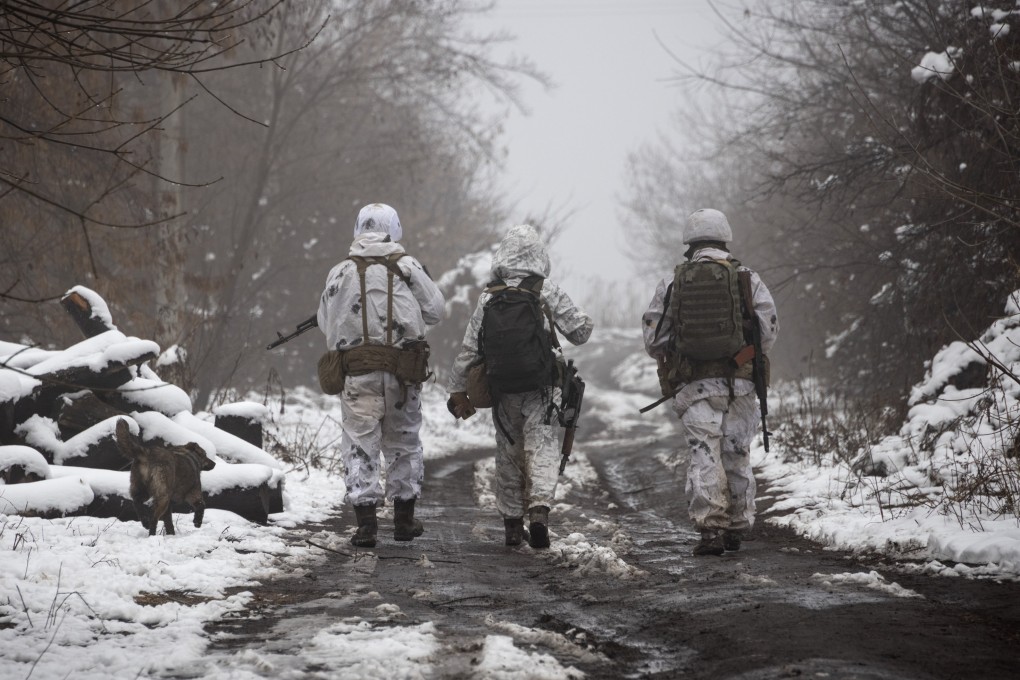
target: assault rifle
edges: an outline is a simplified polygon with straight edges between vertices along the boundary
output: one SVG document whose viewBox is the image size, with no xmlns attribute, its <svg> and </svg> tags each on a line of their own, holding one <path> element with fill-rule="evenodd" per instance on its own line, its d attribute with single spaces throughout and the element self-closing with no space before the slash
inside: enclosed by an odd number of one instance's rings
<svg viewBox="0 0 1020 680">
<path fill-rule="evenodd" d="M 565 368 L 562 388 L 561 404 L 559 412 L 559 424 L 566 429 L 561 450 L 561 459 L 559 467 L 559 475 L 563 473 L 571 452 L 585 388 L 585 383 L 577 373 L 573 360 L 568 360 Z"/>
<path fill-rule="evenodd" d="M 318 327 L 317 316 L 313 316 L 298 324 L 294 332 L 285 336 L 277 331 L 277 339 L 267 345 L 266 349 L 271 350 L 278 346 L 283 344 L 295 338 L 303 333 L 312 329 Z"/>
<path fill-rule="evenodd" d="M 753 301 L 750 275 L 742 273 L 738 279 L 741 289 L 741 296 L 746 317 L 750 323 L 751 336 L 753 349 L 752 362 L 752 374 L 755 390 L 759 403 L 761 416 L 764 450 L 769 452 L 769 439 L 770 433 L 767 428 L 767 418 L 768 412 L 765 355 L 762 349 L 760 321 L 753 307 Z"/>
</svg>

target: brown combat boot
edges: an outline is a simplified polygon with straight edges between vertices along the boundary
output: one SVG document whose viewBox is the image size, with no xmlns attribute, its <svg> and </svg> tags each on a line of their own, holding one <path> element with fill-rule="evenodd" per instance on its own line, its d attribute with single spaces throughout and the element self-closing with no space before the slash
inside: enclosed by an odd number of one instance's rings
<svg viewBox="0 0 1020 680">
<path fill-rule="evenodd" d="M 368 548 L 375 547 L 378 525 L 376 511 L 376 506 L 374 505 L 354 505 L 354 509 L 358 525 L 357 530 L 351 539 L 351 543 L 357 547 L 364 547 Z"/>
<path fill-rule="evenodd" d="M 420 520 L 415 519 L 414 514 L 415 498 L 407 500 L 394 499 L 394 540 L 399 541 L 410 541 L 417 537 L 422 535 L 424 531 L 423 526 Z"/>
</svg>

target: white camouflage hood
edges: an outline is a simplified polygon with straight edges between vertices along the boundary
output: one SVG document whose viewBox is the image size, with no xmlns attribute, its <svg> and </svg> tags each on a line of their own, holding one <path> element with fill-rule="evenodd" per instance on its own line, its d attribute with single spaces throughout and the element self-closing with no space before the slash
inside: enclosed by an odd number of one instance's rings
<svg viewBox="0 0 1020 680">
<path fill-rule="evenodd" d="M 494 278 L 503 280 L 522 279 L 533 274 L 546 278 L 551 270 L 551 266 L 549 256 L 534 227 L 525 224 L 512 227 L 503 239 L 493 257 L 491 272 Z"/>
<path fill-rule="evenodd" d="M 402 237 L 402 229 L 397 212 L 391 206 L 380 203 L 373 203 L 363 207 L 360 211 L 355 224 L 354 235 L 358 236 L 367 233 L 377 232 L 389 235 L 393 242 L 399 241 Z"/>
</svg>

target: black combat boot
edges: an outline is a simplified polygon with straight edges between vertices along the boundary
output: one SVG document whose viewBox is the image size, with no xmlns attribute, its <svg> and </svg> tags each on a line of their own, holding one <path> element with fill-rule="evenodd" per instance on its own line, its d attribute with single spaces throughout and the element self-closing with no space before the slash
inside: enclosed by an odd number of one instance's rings
<svg viewBox="0 0 1020 680">
<path fill-rule="evenodd" d="M 548 534 L 548 516 L 549 508 L 546 506 L 535 506 L 529 509 L 529 545 L 534 549 L 545 549 L 550 547 L 550 542 Z"/>
<path fill-rule="evenodd" d="M 693 555 L 697 556 L 722 555 L 725 551 L 725 549 L 721 532 L 714 530 L 703 530 L 701 533 L 701 539 L 693 551 Z"/>
<path fill-rule="evenodd" d="M 354 505 L 354 509 L 358 525 L 357 530 L 351 539 L 351 543 L 357 547 L 364 547 L 368 548 L 375 547 L 378 525 L 376 513 L 376 506 L 374 505 Z"/>
<path fill-rule="evenodd" d="M 414 538 L 422 535 L 424 531 L 421 521 L 414 518 L 414 514 L 415 498 L 407 500 L 394 499 L 394 540 L 399 541 L 410 541 Z"/>
<path fill-rule="evenodd" d="M 504 518 L 505 536 L 505 545 L 510 546 L 515 546 L 520 545 L 525 539 L 530 540 L 530 533 L 524 529 L 523 517 L 517 517 L 515 518 Z"/>
<path fill-rule="evenodd" d="M 738 530 L 726 530 L 723 534 L 723 544 L 726 551 L 737 551 L 741 548 L 742 533 Z"/>
</svg>

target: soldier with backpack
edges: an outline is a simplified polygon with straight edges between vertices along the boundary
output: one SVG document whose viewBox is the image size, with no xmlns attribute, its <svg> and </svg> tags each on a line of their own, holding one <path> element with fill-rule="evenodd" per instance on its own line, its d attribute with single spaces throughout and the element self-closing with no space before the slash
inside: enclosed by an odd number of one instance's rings
<svg viewBox="0 0 1020 680">
<path fill-rule="evenodd" d="M 642 320 L 645 349 L 659 364 L 659 374 L 664 396 L 670 397 L 681 424 L 680 445 L 688 463 L 686 487 L 690 518 L 702 535 L 693 555 L 719 555 L 740 549 L 742 534 L 753 527 L 755 487 L 749 448 L 759 423 L 755 380 L 761 388 L 761 398 L 768 378 L 766 356 L 777 338 L 778 320 L 774 300 L 758 274 L 741 265 L 727 251 L 733 235 L 726 216 L 716 209 L 702 209 L 690 214 L 683 237 L 686 261 L 675 268 L 674 275 L 661 281 Z"/>
<path fill-rule="evenodd" d="M 427 374 L 428 345 L 425 341 L 427 327 L 439 323 L 445 312 L 445 299 L 422 265 L 398 243 L 403 233 L 397 212 L 388 205 L 377 203 L 364 206 L 358 214 L 349 256 L 330 270 L 317 313 L 318 327 L 325 333 L 329 350 L 319 362 L 320 382 L 327 393 L 341 393 L 341 446 L 348 500 L 353 504 L 358 526 L 351 543 L 360 547 L 375 547 L 377 532 L 377 508 L 387 499 L 394 504 L 394 540 L 409 541 L 423 533 L 422 523 L 414 517 L 415 501 L 420 497 L 424 471 L 422 446 L 419 434 L 422 421 L 420 391 Z M 380 452 L 386 464 L 385 490 L 381 485 Z"/>
<path fill-rule="evenodd" d="M 549 257 L 535 229 L 529 225 L 512 226 L 494 254 L 491 270 L 493 280 L 481 295 L 466 331 L 461 350 L 454 362 L 448 384 L 448 408 L 456 418 L 467 418 L 475 412 L 467 391 L 469 370 L 483 366 L 492 404 L 492 416 L 496 429 L 496 456 L 495 487 L 497 507 L 504 519 L 505 545 L 516 546 L 526 540 L 533 549 L 549 548 L 548 520 L 557 481 L 560 453 L 553 419 L 560 399 L 561 359 L 556 331 L 575 346 L 587 342 L 593 329 L 593 321 L 557 285 L 547 279 L 551 267 Z M 524 529 L 524 516 L 529 518 L 529 532 Z"/>
</svg>

